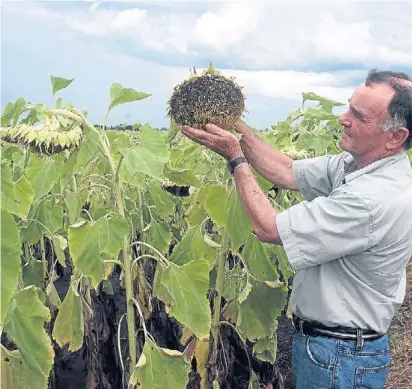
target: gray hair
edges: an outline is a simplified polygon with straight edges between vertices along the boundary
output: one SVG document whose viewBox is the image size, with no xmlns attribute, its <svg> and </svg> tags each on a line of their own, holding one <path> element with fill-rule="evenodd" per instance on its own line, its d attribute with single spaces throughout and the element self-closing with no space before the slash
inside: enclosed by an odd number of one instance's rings
<svg viewBox="0 0 412 389">
<path fill-rule="evenodd" d="M 401 127 L 405 127 L 409 131 L 409 135 L 403 145 L 403 149 L 407 150 L 412 148 L 412 83 L 407 73 L 387 71 L 377 71 L 375 68 L 369 71 L 365 84 L 368 86 L 372 84 L 384 83 L 391 86 L 396 92 L 389 104 L 388 111 L 388 118 L 382 123 L 381 128 L 384 131 L 395 131 Z"/>
</svg>

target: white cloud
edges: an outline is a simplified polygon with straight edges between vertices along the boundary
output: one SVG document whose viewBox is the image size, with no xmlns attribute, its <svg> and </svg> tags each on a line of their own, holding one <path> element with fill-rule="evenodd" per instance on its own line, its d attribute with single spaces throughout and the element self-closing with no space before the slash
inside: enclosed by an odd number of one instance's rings
<svg viewBox="0 0 412 389">
<path fill-rule="evenodd" d="M 197 18 L 193 34 L 188 39 L 193 45 L 197 44 L 209 46 L 222 53 L 233 45 L 238 45 L 251 33 L 258 29 L 259 23 L 263 16 L 264 6 L 260 3 L 255 2 L 245 3 L 234 3 L 229 2 L 223 4 L 217 13 L 208 11 L 202 14 Z"/>
<path fill-rule="evenodd" d="M 209 10 L 201 11 L 195 6 L 177 10 L 148 7 L 146 2 L 131 3 L 129 9 L 116 9 L 115 5 L 97 9 L 94 2 L 92 12 L 68 10 L 63 12 L 50 11 L 44 6 L 42 11 L 37 5 L 34 17 L 49 18 L 52 14 L 72 29 L 91 36 L 119 39 L 125 38 L 137 48 L 142 47 L 162 55 L 166 52 L 177 55 L 196 55 L 201 58 L 219 57 L 240 65 L 257 68 L 284 67 L 300 68 L 304 63 L 315 65 L 320 62 L 337 63 L 375 63 L 385 65 L 408 65 L 412 63 L 412 2 L 406 2 L 286 2 L 276 1 L 246 2 L 223 1 L 211 3 Z"/>
<path fill-rule="evenodd" d="M 107 9 L 94 9 L 93 13 L 70 12 L 59 16 L 64 18 L 67 24 L 72 28 L 89 35 L 127 38 L 138 46 L 142 46 L 160 53 L 166 51 L 178 54 L 202 53 L 210 56 L 223 54 L 247 65 L 257 67 L 298 66 L 305 62 L 328 61 L 347 62 L 375 62 L 388 64 L 412 64 L 412 26 L 410 22 L 412 15 L 412 3 L 332 2 L 238 2 L 226 1 L 213 3 L 210 10 L 202 12 L 184 11 L 179 12 L 167 9 L 162 12 L 149 11 L 141 5 L 124 10 L 119 10 L 114 7 Z"/>
<path fill-rule="evenodd" d="M 316 2 L 220 2 L 201 3 L 201 7 L 178 4 L 174 10 L 168 2 L 167 8 L 151 7 L 141 2 L 130 4 L 130 8 L 120 10 L 114 2 L 109 8 L 104 2 L 91 2 L 82 7 L 30 4 L 4 3 L 8 13 L 8 29 L 3 29 L 3 38 L 10 43 L 18 41 L 25 69 L 16 75 L 5 54 L 3 61 L 3 67 L 8 78 L 8 97 L 29 91 L 30 77 L 38 77 L 33 68 L 42 75 L 57 72 L 64 76 L 75 77 L 76 85 L 68 92 L 79 107 L 88 106 L 96 115 L 104 111 L 108 104 L 110 82 L 117 81 L 126 86 L 152 93 L 151 97 L 140 104 L 118 107 L 110 116 L 111 123 L 117 123 L 126 118 L 129 122 L 148 121 L 157 126 L 167 125 L 166 103 L 174 86 L 189 75 L 189 67 L 197 66 L 196 61 L 215 58 L 226 64 L 221 70 L 224 75 L 233 76 L 244 88 L 252 126 L 265 127 L 287 116 L 289 110 L 301 106 L 301 93 L 311 91 L 326 97 L 345 103 L 354 91 L 354 81 L 365 76 L 367 71 L 333 71 L 340 62 L 360 64 L 367 62 L 388 63 L 393 67 L 400 64 L 412 65 L 412 27 L 410 23 L 412 8 L 409 4 L 401 5 L 356 3 Z M 33 53 L 38 45 L 47 47 L 50 58 L 41 62 L 33 57 Z M 156 55 L 151 61 L 137 58 L 142 51 Z M 16 86 L 23 77 L 28 87 L 23 92 L 16 91 Z M 305 70 L 329 61 L 323 72 Z M 94 91 L 90 96 L 84 93 L 85 82 L 92 83 L 89 89 Z M 35 98 L 39 96 L 37 90 L 29 93 Z M 259 67 L 272 70 L 244 70 Z M 13 20 L 20 21 L 25 28 L 19 27 Z M 179 67 L 173 66 L 175 59 L 179 58 Z M 47 21 L 46 27 L 42 27 L 41 19 Z M 59 31 L 54 36 L 50 35 L 50 31 Z"/>
</svg>

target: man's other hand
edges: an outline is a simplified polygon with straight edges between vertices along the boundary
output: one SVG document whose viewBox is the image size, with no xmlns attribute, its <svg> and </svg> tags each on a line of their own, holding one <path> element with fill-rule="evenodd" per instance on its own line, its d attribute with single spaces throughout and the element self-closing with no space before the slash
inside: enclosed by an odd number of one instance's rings
<svg viewBox="0 0 412 389">
<path fill-rule="evenodd" d="M 204 130 L 195 128 L 188 126 L 182 126 L 181 130 L 183 134 L 192 140 L 206 147 L 220 155 L 229 161 L 234 159 L 243 155 L 238 138 L 233 134 L 213 124 L 207 124 Z"/>
</svg>

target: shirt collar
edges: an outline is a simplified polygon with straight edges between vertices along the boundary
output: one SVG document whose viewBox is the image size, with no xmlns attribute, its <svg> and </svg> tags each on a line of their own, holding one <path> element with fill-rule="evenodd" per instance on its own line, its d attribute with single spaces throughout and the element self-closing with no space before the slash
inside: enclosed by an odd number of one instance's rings
<svg viewBox="0 0 412 389">
<path fill-rule="evenodd" d="M 386 167 L 404 159 L 407 158 L 406 151 L 402 151 L 392 156 L 383 158 L 373 162 L 370 164 L 360 169 L 356 169 L 356 165 L 354 159 L 350 153 L 346 153 L 343 159 L 344 163 L 344 167 L 345 179 L 346 182 L 350 181 L 364 174 L 372 173 L 373 172 L 384 167 Z"/>
</svg>

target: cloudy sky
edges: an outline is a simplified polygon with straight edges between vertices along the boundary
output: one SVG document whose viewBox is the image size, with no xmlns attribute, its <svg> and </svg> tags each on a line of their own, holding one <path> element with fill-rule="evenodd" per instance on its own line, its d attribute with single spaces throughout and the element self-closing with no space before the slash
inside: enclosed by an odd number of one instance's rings
<svg viewBox="0 0 412 389">
<path fill-rule="evenodd" d="M 247 99 L 247 112 L 245 119 L 250 125 L 263 129 L 285 118 L 290 111 L 301 105 L 301 93 L 311 91 L 345 103 L 370 68 L 401 70 L 412 74 L 412 1 L 196 1 L 128 1 L 124 2 L 70 1 L 3 1 L 1 20 L 1 110 L 9 102 L 21 96 L 32 102 L 52 103 L 49 75 L 74 78 L 72 85 L 60 93 L 64 101 L 69 101 L 80 109 L 88 109 L 92 123 L 101 123 L 110 102 L 109 91 L 112 82 L 119 82 L 123 85 L 152 94 L 148 99 L 115 108 L 109 116 L 109 124 L 147 122 L 156 127 L 168 126 L 167 103 L 174 86 L 188 77 L 190 68 L 204 69 L 211 62 L 226 75 L 233 76 L 244 88 Z"/>
</svg>

